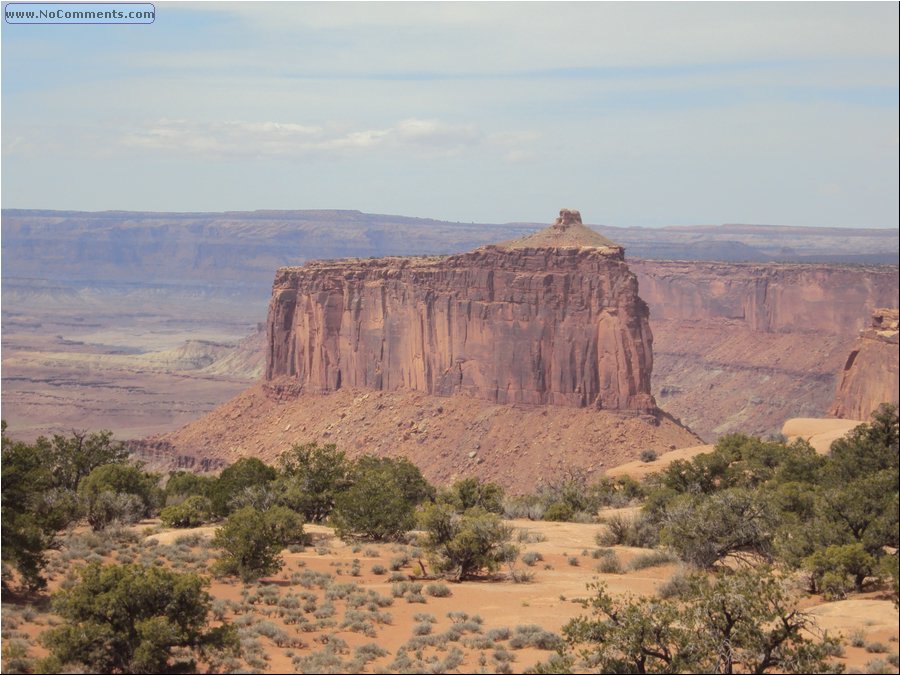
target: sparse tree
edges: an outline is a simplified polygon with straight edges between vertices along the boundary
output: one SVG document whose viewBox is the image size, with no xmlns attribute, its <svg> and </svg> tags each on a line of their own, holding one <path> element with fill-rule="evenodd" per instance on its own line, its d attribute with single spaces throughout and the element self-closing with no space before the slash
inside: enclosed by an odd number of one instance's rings
<svg viewBox="0 0 900 675">
<path fill-rule="evenodd" d="M 223 470 L 214 484 L 210 488 L 208 495 L 211 499 L 214 513 L 220 516 L 227 516 L 231 511 L 231 504 L 234 497 L 242 492 L 248 487 L 267 484 L 276 479 L 277 471 L 256 458 L 245 457 Z"/>
<path fill-rule="evenodd" d="M 301 540 L 303 536 L 301 516 L 283 507 L 275 507 L 264 513 L 250 507 L 243 507 L 228 517 L 222 527 L 216 530 L 212 545 L 224 550 L 214 567 L 218 574 L 239 576 L 245 582 L 277 572 L 284 563 L 279 554 L 287 543 Z"/>
<path fill-rule="evenodd" d="M 43 666 L 43 672 L 71 672 L 62 668 L 76 664 L 89 672 L 108 673 L 156 673 L 195 672 L 197 659 L 203 659 L 210 649 L 225 649 L 237 653 L 239 648 L 236 631 L 231 625 L 210 629 L 208 625 L 211 598 L 205 589 L 207 583 L 194 574 L 182 574 L 157 566 L 122 565 L 106 566 L 92 564 L 81 570 L 79 582 L 69 590 L 59 592 L 53 599 L 54 611 L 65 620 L 63 624 L 44 633 L 42 640 L 52 656 Z"/>
<path fill-rule="evenodd" d="M 473 577 L 484 570 L 492 572 L 518 553 L 517 549 L 510 545 L 513 528 L 503 523 L 500 516 L 476 506 L 460 514 L 449 504 L 426 504 L 420 515 L 420 524 L 426 533 L 423 545 L 435 570 L 449 575 L 457 580 Z"/>
<path fill-rule="evenodd" d="M 364 457 L 355 463 L 352 473 L 353 485 L 347 490 L 337 495 L 332 518 L 336 531 L 341 538 L 361 538 L 378 540 L 398 539 L 415 525 L 414 508 L 434 491 L 415 466 L 407 460 L 382 459 L 371 457 Z"/>
<path fill-rule="evenodd" d="M 351 467 L 344 453 L 337 450 L 336 444 L 327 444 L 320 447 L 315 442 L 303 445 L 295 445 L 279 457 L 280 476 L 278 480 L 282 504 L 303 515 L 307 522 L 321 522 L 328 517 L 333 509 L 337 495 L 349 488 L 352 483 L 350 473 Z"/>
<path fill-rule="evenodd" d="M 78 494 L 82 501 L 89 522 L 94 530 L 102 529 L 115 520 L 126 522 L 135 522 L 141 518 L 151 516 L 162 499 L 162 492 L 158 486 L 159 476 L 155 474 L 144 472 L 137 465 L 116 463 L 97 467 L 79 483 Z"/>
<path fill-rule="evenodd" d="M 679 600 L 663 600 L 651 597 L 611 596 L 602 583 L 589 586 L 595 595 L 584 602 L 591 614 L 570 621 L 563 630 L 570 648 L 578 650 L 587 665 L 601 672 L 622 673 L 684 673 L 841 672 L 842 667 L 826 660 L 838 644 L 833 638 L 811 638 L 816 629 L 810 618 L 795 607 L 779 581 L 767 570 L 746 569 L 719 575 L 711 582 L 699 575 L 691 579 L 689 592 Z"/>
<path fill-rule="evenodd" d="M 438 501 L 451 505 L 459 513 L 463 513 L 471 508 L 477 507 L 489 512 L 498 514 L 503 513 L 504 490 L 499 485 L 489 482 L 483 482 L 476 478 L 465 478 L 457 481 L 438 496 Z"/>
</svg>

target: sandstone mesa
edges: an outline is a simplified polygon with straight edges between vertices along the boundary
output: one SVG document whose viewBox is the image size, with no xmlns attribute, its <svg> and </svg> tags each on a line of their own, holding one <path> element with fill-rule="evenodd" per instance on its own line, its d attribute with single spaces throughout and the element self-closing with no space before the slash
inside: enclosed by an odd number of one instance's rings
<svg viewBox="0 0 900 675">
<path fill-rule="evenodd" d="M 652 345 L 648 307 L 638 296 L 637 279 L 624 262 L 624 249 L 583 225 L 578 211 L 563 209 L 554 224 L 530 236 L 450 256 L 321 261 L 277 270 L 269 309 L 266 380 L 271 383 L 294 382 L 304 393 L 328 393 L 347 386 L 389 391 L 405 389 L 443 396 L 462 394 L 494 403 L 546 404 L 634 412 L 654 412 L 657 406 L 651 393 Z"/>
</svg>

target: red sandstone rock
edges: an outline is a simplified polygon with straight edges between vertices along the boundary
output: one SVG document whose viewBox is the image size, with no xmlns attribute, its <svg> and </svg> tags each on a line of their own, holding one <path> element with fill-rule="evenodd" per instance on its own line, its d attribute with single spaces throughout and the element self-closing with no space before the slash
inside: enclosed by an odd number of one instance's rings
<svg viewBox="0 0 900 675">
<path fill-rule="evenodd" d="M 873 314 L 871 326 L 861 333 L 843 368 L 834 403 L 829 413 L 837 417 L 859 420 L 867 420 L 883 401 L 898 405 L 898 395 L 900 351 L 898 344 L 898 309 L 877 309 Z"/>
<path fill-rule="evenodd" d="M 521 240 L 448 257 L 326 261 L 277 271 L 268 318 L 267 381 L 287 379 L 301 384 L 304 391 L 325 393 L 347 386 L 387 390 L 407 389 L 445 396 L 461 393 L 492 402 L 585 406 L 624 411 L 654 411 L 656 406 L 650 391 L 652 344 L 647 305 L 638 297 L 636 279 L 625 264 L 622 248 L 581 225 L 579 212 L 564 210 L 553 227 Z M 563 245 L 542 245 L 549 237 Z"/>
</svg>

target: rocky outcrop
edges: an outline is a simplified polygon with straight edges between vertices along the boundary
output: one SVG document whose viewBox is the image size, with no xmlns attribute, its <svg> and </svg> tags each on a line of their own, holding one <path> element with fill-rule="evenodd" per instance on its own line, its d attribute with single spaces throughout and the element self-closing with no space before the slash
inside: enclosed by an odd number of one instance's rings
<svg viewBox="0 0 900 675">
<path fill-rule="evenodd" d="M 268 314 L 267 380 L 289 379 L 302 385 L 303 392 L 331 392 L 347 386 L 389 391 L 407 389 L 443 396 L 463 394 L 496 403 L 547 404 L 629 411 L 655 411 L 655 402 L 651 394 L 652 344 L 647 305 L 638 297 L 636 277 L 626 267 L 622 248 L 581 225 L 578 211 L 563 210 L 556 224 L 530 237 L 448 257 L 326 261 L 278 270 Z"/>
<path fill-rule="evenodd" d="M 651 326 L 654 336 L 654 372 L 653 391 L 661 407 L 679 418 L 710 443 L 722 434 L 738 431 L 765 436 L 779 433 L 785 418 L 825 416 L 833 402 L 837 376 L 860 330 L 866 326 L 875 307 L 897 307 L 898 289 L 897 268 L 889 266 L 675 262 L 630 260 L 629 265 L 638 277 L 641 297 L 651 306 Z"/>
<path fill-rule="evenodd" d="M 861 333 L 848 357 L 841 373 L 834 403 L 829 413 L 837 417 L 856 420 L 868 420 L 871 414 L 884 402 L 898 405 L 898 372 L 900 368 L 900 345 L 898 341 L 898 309 L 878 309 L 873 312 L 871 326 Z"/>
</svg>

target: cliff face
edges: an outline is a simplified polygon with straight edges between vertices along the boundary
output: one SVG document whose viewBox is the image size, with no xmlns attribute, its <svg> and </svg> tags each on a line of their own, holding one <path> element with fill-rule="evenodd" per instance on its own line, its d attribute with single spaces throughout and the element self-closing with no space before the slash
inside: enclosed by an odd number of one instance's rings
<svg viewBox="0 0 900 675">
<path fill-rule="evenodd" d="M 547 404 L 635 411 L 656 410 L 650 387 L 652 344 L 647 305 L 638 297 L 636 277 L 626 267 L 620 247 L 600 246 L 531 247 L 528 239 L 450 257 L 331 261 L 278 270 L 268 316 L 267 379 L 290 378 L 306 392 L 330 392 L 346 386 L 386 390 L 408 389 L 444 396 L 460 393 L 497 403 Z"/>
<path fill-rule="evenodd" d="M 873 313 L 870 327 L 861 333 L 847 359 L 841 374 L 834 403 L 829 413 L 838 417 L 866 421 L 883 401 L 898 405 L 898 362 L 900 358 L 900 343 L 898 339 L 898 311 L 894 309 L 878 309 Z"/>
<path fill-rule="evenodd" d="M 827 265 L 632 261 L 631 266 L 639 278 L 641 295 L 653 309 L 653 320 L 708 319 L 738 321 L 751 331 L 765 333 L 810 332 L 831 335 L 853 335 L 866 326 L 871 311 L 877 307 L 886 307 L 897 302 L 897 268 Z"/>
<path fill-rule="evenodd" d="M 636 261 L 628 263 L 639 279 L 641 297 L 651 306 L 651 325 L 654 336 L 654 393 L 662 408 L 680 418 L 707 441 L 733 431 L 764 435 L 778 433 L 786 418 L 824 416 L 833 402 L 837 377 L 860 330 L 866 326 L 875 307 L 897 307 L 898 283 L 897 267 L 873 266 Z"/>
</svg>

